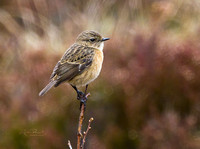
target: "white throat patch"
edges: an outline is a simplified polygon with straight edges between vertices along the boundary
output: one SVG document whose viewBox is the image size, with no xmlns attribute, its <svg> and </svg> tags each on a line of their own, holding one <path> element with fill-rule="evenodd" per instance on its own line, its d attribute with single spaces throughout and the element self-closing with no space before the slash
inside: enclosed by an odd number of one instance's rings
<svg viewBox="0 0 200 149">
<path fill-rule="evenodd" d="M 104 42 L 103 41 L 100 45 L 100 47 L 98 49 L 101 51 L 103 51 L 104 46 Z"/>
</svg>

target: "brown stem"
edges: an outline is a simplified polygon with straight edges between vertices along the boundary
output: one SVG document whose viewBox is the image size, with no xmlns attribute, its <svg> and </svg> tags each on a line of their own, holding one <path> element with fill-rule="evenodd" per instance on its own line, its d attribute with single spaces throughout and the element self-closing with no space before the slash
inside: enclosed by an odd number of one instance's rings
<svg viewBox="0 0 200 149">
<path fill-rule="evenodd" d="M 81 148 L 84 149 L 84 145 L 85 143 L 86 137 L 88 133 L 91 128 L 91 123 L 94 119 L 95 118 L 90 118 L 86 132 L 83 132 L 83 139 L 82 143 Z"/>
<path fill-rule="evenodd" d="M 83 103 L 81 106 L 81 110 L 79 118 L 78 126 L 77 139 L 77 149 L 84 149 L 84 145 L 85 143 L 86 137 L 88 133 L 91 128 L 90 125 L 91 127 L 91 122 L 95 119 L 91 118 L 90 118 L 86 132 L 83 132 L 83 136 L 82 133 L 82 126 L 84 118 L 85 106 Z M 70 149 L 72 149 L 72 147 L 70 142 L 68 139 L 68 145 Z M 86 96 L 86 99 L 90 94 L 89 92 Z"/>
<path fill-rule="evenodd" d="M 72 149 L 71 143 L 68 139 L 68 143 L 69 149 Z"/>
<path fill-rule="evenodd" d="M 84 109 L 84 104 L 81 105 L 81 110 L 79 118 L 78 130 L 77 139 L 77 149 L 80 149 L 81 145 L 81 141 L 82 137 L 83 137 L 81 132 L 82 130 L 82 125 L 84 118 L 84 111 L 85 107 Z"/>
<path fill-rule="evenodd" d="M 82 149 L 83 145 L 82 147 L 82 141 L 83 137 L 82 132 L 82 124 L 84 119 L 84 115 L 85 109 L 84 104 L 81 105 L 81 110 L 79 118 L 78 128 L 77 139 L 77 149 Z M 90 94 L 89 92 L 86 96 L 86 99 Z"/>
</svg>

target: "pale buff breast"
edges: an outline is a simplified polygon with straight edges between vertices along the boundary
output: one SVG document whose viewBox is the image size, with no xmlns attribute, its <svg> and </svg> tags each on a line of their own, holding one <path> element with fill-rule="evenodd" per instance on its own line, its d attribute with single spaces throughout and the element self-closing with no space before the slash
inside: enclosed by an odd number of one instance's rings
<svg viewBox="0 0 200 149">
<path fill-rule="evenodd" d="M 92 64 L 90 67 L 81 74 L 77 76 L 68 82 L 71 84 L 77 86 L 84 86 L 95 80 L 99 75 L 102 67 L 103 59 L 103 52 L 97 49 L 96 48 L 95 53 Z"/>
</svg>

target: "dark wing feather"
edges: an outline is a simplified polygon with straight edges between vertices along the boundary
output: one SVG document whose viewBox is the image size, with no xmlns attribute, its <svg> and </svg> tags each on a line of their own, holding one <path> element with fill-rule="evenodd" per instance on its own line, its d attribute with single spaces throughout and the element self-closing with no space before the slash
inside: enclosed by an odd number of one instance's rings
<svg viewBox="0 0 200 149">
<path fill-rule="evenodd" d="M 61 59 L 56 65 L 50 78 L 52 80 L 56 80 L 56 82 L 55 86 L 57 86 L 61 83 L 65 81 L 73 79 L 75 76 L 79 75 L 85 71 L 91 64 L 93 59 L 94 53 L 94 48 L 86 47 L 74 44 L 71 48 L 67 50 Z"/>
</svg>

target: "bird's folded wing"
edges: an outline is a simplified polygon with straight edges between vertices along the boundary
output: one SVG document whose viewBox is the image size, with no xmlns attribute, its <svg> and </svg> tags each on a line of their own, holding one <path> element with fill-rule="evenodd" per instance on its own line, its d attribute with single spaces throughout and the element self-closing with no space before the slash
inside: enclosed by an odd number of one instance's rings
<svg viewBox="0 0 200 149">
<path fill-rule="evenodd" d="M 64 81 L 70 80 L 74 78 L 75 76 L 79 75 L 85 71 L 91 64 L 94 56 L 94 50 L 93 48 L 83 47 L 85 46 L 73 45 L 76 47 L 71 47 L 63 56 L 61 60 L 57 63 L 50 78 L 52 80 L 56 80 L 57 83 L 54 85 L 57 86 Z"/>
</svg>

